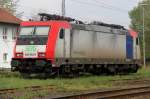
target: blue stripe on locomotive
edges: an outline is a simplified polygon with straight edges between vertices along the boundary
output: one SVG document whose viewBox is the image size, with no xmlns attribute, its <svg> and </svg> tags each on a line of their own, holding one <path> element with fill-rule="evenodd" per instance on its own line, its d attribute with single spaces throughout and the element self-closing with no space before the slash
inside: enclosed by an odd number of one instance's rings
<svg viewBox="0 0 150 99">
<path fill-rule="evenodd" d="M 133 59 L 133 37 L 128 33 L 127 32 L 126 39 L 126 58 L 129 59 Z"/>
</svg>

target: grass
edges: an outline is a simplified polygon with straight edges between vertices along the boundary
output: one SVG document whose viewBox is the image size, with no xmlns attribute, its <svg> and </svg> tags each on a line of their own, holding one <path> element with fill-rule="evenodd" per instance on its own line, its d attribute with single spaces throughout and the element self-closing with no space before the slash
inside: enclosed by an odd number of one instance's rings
<svg viewBox="0 0 150 99">
<path fill-rule="evenodd" d="M 7 88 L 21 88 L 29 86 L 46 85 L 54 85 L 56 88 L 56 90 L 74 91 L 79 90 L 87 90 L 92 89 L 105 88 L 109 88 L 113 86 L 113 83 L 111 83 L 115 80 L 119 80 L 132 79 L 137 79 L 150 77 L 150 68 L 145 68 L 147 69 L 142 69 L 137 72 L 139 73 L 128 75 L 122 76 L 116 75 L 118 76 L 92 76 L 84 77 L 84 76 L 77 78 L 69 79 L 71 78 L 64 78 L 46 79 L 47 80 L 39 79 L 27 79 L 21 78 L 21 77 L 18 73 L 10 74 L 4 74 L 0 73 L 0 89 Z"/>
<path fill-rule="evenodd" d="M 138 79 L 149 78 L 150 76 L 150 68 L 144 68 L 140 70 L 135 74 L 127 75 L 118 76 L 120 75 L 112 76 L 90 76 L 86 77 L 84 76 L 77 78 L 69 79 L 71 78 L 62 78 L 48 79 L 44 80 L 40 79 L 25 79 L 20 76 L 20 74 L 16 73 L 0 73 L 0 89 L 9 88 L 18 88 L 22 89 L 23 87 L 34 86 L 40 86 L 53 85 L 54 87 L 54 91 L 59 92 L 72 92 L 88 90 L 102 89 L 113 88 L 114 86 L 114 80 L 123 81 L 121 80 L 132 79 Z M 28 92 L 26 92 L 29 94 L 24 96 L 26 97 L 26 96 L 30 97 L 35 96 L 35 95 L 36 94 L 34 93 Z M 40 93 L 41 93 L 45 95 L 47 93 L 45 92 L 40 92 L 39 94 L 35 93 L 38 95 L 40 95 Z"/>
</svg>

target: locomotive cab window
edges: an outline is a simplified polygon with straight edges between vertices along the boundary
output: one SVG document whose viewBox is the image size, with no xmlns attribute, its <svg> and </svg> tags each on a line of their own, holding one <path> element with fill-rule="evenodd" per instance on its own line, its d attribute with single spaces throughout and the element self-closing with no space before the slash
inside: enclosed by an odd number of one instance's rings
<svg viewBox="0 0 150 99">
<path fill-rule="evenodd" d="M 36 35 L 40 35 L 45 36 L 43 35 L 48 35 L 49 31 L 50 31 L 50 27 L 46 26 L 39 26 L 37 27 L 36 28 Z"/>
<path fill-rule="evenodd" d="M 47 36 L 50 30 L 50 27 L 48 26 L 35 26 L 37 27 L 33 26 L 35 27 L 21 27 L 20 34 L 21 35 L 34 35 L 43 36 Z"/>
<path fill-rule="evenodd" d="M 35 30 L 35 28 L 33 27 L 21 27 L 20 31 L 20 35 L 33 35 L 33 33 Z"/>
<path fill-rule="evenodd" d="M 63 29 L 60 30 L 59 38 L 62 39 L 64 38 L 65 30 Z"/>
</svg>

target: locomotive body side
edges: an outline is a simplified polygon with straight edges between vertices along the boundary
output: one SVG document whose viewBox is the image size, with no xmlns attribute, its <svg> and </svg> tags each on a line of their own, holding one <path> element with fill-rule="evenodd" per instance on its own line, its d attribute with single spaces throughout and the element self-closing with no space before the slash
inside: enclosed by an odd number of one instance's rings
<svg viewBox="0 0 150 99">
<path fill-rule="evenodd" d="M 61 44 L 56 44 L 56 56 L 55 62 L 59 64 L 63 63 L 64 64 L 105 64 L 103 63 L 112 64 L 139 64 L 140 57 L 140 53 L 139 44 L 136 44 L 138 37 L 133 37 L 131 36 L 128 30 L 117 29 L 109 27 L 104 26 L 88 25 L 73 24 L 71 25 L 72 27 L 70 31 L 70 29 L 66 30 L 65 35 Z M 64 51 L 61 50 L 63 54 L 63 57 L 59 57 L 61 56 L 58 54 L 60 50 L 61 47 L 63 50 Z M 59 36 L 57 41 L 59 42 Z"/>
<path fill-rule="evenodd" d="M 113 73 L 116 72 L 136 72 L 141 65 L 140 54 L 140 46 L 139 46 L 137 33 L 134 34 L 136 35 L 132 35 L 133 31 L 129 31 L 125 29 L 120 29 L 104 26 L 93 25 L 77 24 L 72 24 L 71 27 L 73 28 L 65 30 L 64 38 L 62 40 L 62 44 L 58 43 L 56 45 L 55 64 L 54 67 L 57 66 L 64 70 L 60 70 L 67 73 L 69 71 L 65 71 L 68 70 L 71 72 L 76 72 L 81 70 L 94 73 L 101 73 L 105 71 Z M 63 56 L 61 58 L 59 53 L 59 51 L 61 50 Z M 60 38 L 58 36 L 58 42 L 59 42 Z"/>
<path fill-rule="evenodd" d="M 77 57 L 90 58 L 107 59 L 116 59 L 125 60 L 126 58 L 126 32 L 124 31 L 120 31 L 116 29 L 116 30 L 112 28 L 109 27 L 89 25 L 90 26 L 85 26 L 84 25 L 84 29 L 82 28 L 78 29 L 76 25 L 73 30 L 72 32 L 73 36 L 72 37 L 73 40 L 72 45 L 73 46 L 72 51 L 72 57 Z M 83 27 L 83 26 L 77 26 L 79 27 Z"/>
</svg>

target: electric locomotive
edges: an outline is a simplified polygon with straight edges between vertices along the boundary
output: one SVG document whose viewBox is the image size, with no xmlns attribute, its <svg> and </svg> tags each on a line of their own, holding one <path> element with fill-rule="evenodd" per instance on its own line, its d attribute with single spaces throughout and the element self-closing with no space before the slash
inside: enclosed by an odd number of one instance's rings
<svg viewBox="0 0 150 99">
<path fill-rule="evenodd" d="M 16 43 L 14 50 L 14 56 L 11 62 L 11 67 L 12 71 L 18 71 L 22 73 L 33 73 L 62 74 L 78 74 L 81 72 L 89 72 L 94 74 L 109 73 L 116 74 L 125 72 L 130 73 L 134 73 L 138 70 L 141 65 L 140 45 L 139 44 L 138 34 L 132 30 L 126 30 L 123 26 L 111 24 L 107 24 L 99 22 L 95 22 L 88 24 L 84 24 L 83 22 L 70 18 L 53 15 L 42 13 L 44 14 L 40 14 L 41 18 L 41 21 L 35 21 L 22 22 L 20 31 Z"/>
</svg>

